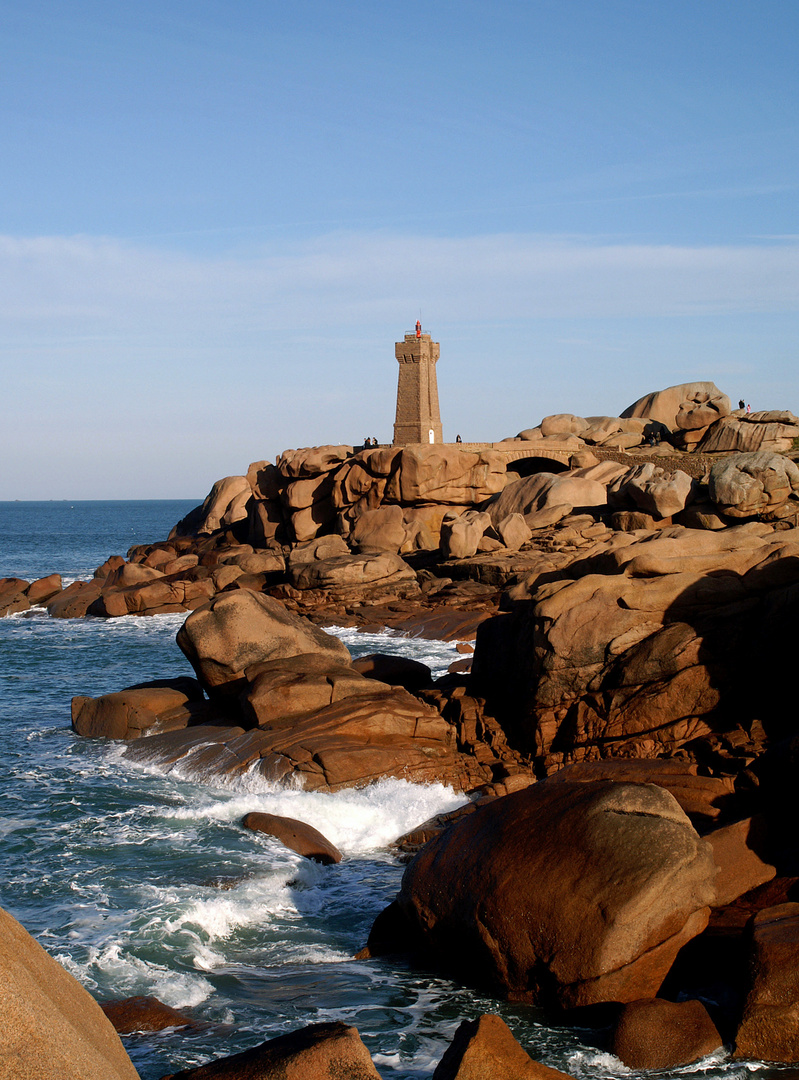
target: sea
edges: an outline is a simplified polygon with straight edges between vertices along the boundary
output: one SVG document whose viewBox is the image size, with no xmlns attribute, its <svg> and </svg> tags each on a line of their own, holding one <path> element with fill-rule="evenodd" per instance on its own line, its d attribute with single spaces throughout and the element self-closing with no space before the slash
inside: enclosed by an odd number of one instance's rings
<svg viewBox="0 0 799 1080">
<path fill-rule="evenodd" d="M 393 959 L 355 961 L 354 954 L 365 944 L 373 919 L 397 894 L 404 866 L 389 846 L 396 837 L 430 817 L 463 804 L 465 796 L 440 784 L 417 785 L 394 779 L 332 795 L 276 785 L 254 777 L 222 784 L 132 763 L 124 757 L 124 743 L 75 737 L 69 724 L 72 695 L 100 695 L 149 679 L 193 674 L 174 639 L 186 615 L 59 620 L 36 608 L 0 620 L 0 794 L 0 902 L 99 1002 L 147 994 L 191 1015 L 194 1026 L 128 1036 L 122 1040 L 143 1080 L 150 1080 L 236 1052 L 308 1024 L 336 1020 L 355 1025 L 385 1080 L 429 1078 L 462 1020 L 498 1012 L 533 1058 L 578 1077 L 620 1080 L 637 1076 L 599 1046 L 596 1031 L 552 1026 L 545 1013 L 479 993 L 434 973 L 413 969 Z M 0 577 L 38 578 L 57 571 L 65 583 L 86 578 L 111 554 L 125 554 L 132 545 L 160 540 L 199 500 L 172 501 L 0 502 Z M 339 865 L 318 866 L 239 824 L 250 810 L 301 818 L 319 830 L 344 853 Z M 418 659 L 442 675 L 457 655 L 451 643 L 342 629 L 337 631 L 355 656 L 380 650 Z M 723 1052 L 662 1076 L 736 1079 L 775 1071 L 755 1062 L 740 1063 Z"/>
</svg>

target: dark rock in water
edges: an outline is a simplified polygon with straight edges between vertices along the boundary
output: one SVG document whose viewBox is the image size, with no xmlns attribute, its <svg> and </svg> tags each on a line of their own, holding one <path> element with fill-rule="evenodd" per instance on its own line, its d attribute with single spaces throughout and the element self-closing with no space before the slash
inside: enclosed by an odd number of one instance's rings
<svg viewBox="0 0 799 1080">
<path fill-rule="evenodd" d="M 102 582 L 98 577 L 90 582 L 76 581 L 44 604 L 50 616 L 57 618 L 77 618 L 85 616 L 91 604 L 101 596 Z"/>
<path fill-rule="evenodd" d="M 313 861 L 326 865 L 340 862 L 342 857 L 340 851 L 318 831 L 308 824 L 296 819 L 266 813 L 250 812 L 242 820 L 242 825 L 251 830 L 265 833 L 276 838 L 288 848 Z"/>
<path fill-rule="evenodd" d="M 799 903 L 786 903 L 758 912 L 749 925 L 751 936 L 751 983 L 741 1023 L 736 1036 L 735 1057 L 787 1062 L 799 1062 Z"/>
<path fill-rule="evenodd" d="M 339 1022 L 312 1025 L 268 1041 L 241 1053 L 213 1061 L 201 1066 L 165 1076 L 161 1080 L 312 1080 L 381 1080 L 371 1058 L 356 1029 Z"/>
<path fill-rule="evenodd" d="M 105 737 L 119 739 L 134 739 L 153 729 L 163 731 L 187 726 L 192 717 L 187 705 L 203 701 L 202 691 L 196 680 L 184 677 L 173 680 L 159 680 L 131 687 L 119 692 L 103 695 L 96 698 L 77 696 L 72 699 L 72 727 L 77 734 L 87 737 Z"/>
<path fill-rule="evenodd" d="M 458 1028 L 452 1042 L 433 1074 L 432 1080 L 570 1080 L 568 1075 L 539 1063 L 532 1059 L 514 1037 L 504 1021 L 498 1016 L 484 1013 L 477 1020 L 465 1021 Z"/>
<path fill-rule="evenodd" d="M 28 581 L 16 578 L 2 578 L 0 582 L 0 617 L 24 611 L 28 609 L 31 605 L 26 595 L 30 585 Z"/>
<path fill-rule="evenodd" d="M 442 964 L 472 984 L 482 984 L 528 1003 L 571 1007 L 654 996 L 681 946 L 705 929 L 714 897 L 715 866 L 710 845 L 699 837 L 672 796 L 658 786 L 595 782 L 586 784 L 537 784 L 492 802 L 455 824 L 425 845 L 405 871 L 399 897 L 375 922 L 367 947 L 369 955 L 408 951 Z"/>
<path fill-rule="evenodd" d="M 656 998 L 631 1002 L 624 1006 L 617 1021 L 612 1040 L 612 1053 L 631 1069 L 668 1069 L 693 1062 L 720 1048 L 723 1041 L 704 1005 L 699 1000 L 690 1000 L 679 1003 Z"/>
<path fill-rule="evenodd" d="M 140 1080 L 111 1024 L 90 994 L 7 913 L 0 909 L 0 996 L 2 1000 L 3 1028 L 0 1038 L 1 1074 L 5 1077 L 29 1080 L 52 1080 L 56 1078 L 88 1080 Z"/>
<path fill-rule="evenodd" d="M 374 653 L 354 659 L 352 667 L 368 679 L 374 679 L 390 685 L 401 686 L 412 692 L 432 684 L 432 674 L 430 668 L 421 662 L 409 658 L 388 654 Z"/>
<path fill-rule="evenodd" d="M 57 595 L 62 589 L 62 580 L 60 574 L 54 573 L 43 578 L 35 580 L 28 588 L 26 594 L 27 598 L 32 605 L 39 605 L 43 604 Z"/>
<path fill-rule="evenodd" d="M 118 1034 L 129 1034 L 139 1031 L 157 1031 L 172 1027 L 190 1026 L 195 1021 L 151 996 L 138 996 L 106 1002 L 100 1006 Z"/>
</svg>

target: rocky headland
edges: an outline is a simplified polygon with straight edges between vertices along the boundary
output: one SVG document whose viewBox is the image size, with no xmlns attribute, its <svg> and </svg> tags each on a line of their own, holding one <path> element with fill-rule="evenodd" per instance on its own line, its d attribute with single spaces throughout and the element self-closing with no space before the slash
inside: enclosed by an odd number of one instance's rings
<svg viewBox="0 0 799 1080">
<path fill-rule="evenodd" d="M 500 443 L 363 448 L 331 446 L 289 451 L 215 483 L 207 498 L 164 539 L 109 558 L 90 580 L 61 588 L 58 578 L 0 581 L 0 611 L 5 614 L 42 604 L 57 618 L 188 613 L 176 641 L 194 669 L 195 679 L 159 680 L 72 702 L 72 726 L 79 735 L 129 740 L 126 755 L 166 766 L 180 760 L 200 779 L 252 774 L 330 792 L 391 776 L 448 783 L 471 797 L 467 805 L 396 840 L 409 861 L 397 900 L 380 915 L 360 956 L 404 956 L 500 995 L 570 1018 L 602 1016 L 613 1052 L 632 1068 L 669 1067 L 694 1060 L 725 1043 L 740 1057 L 799 1061 L 799 845 L 795 828 L 799 749 L 792 668 L 799 601 L 799 420 L 787 411 L 737 411 L 712 383 L 689 383 L 648 395 L 616 417 L 552 416 Z M 457 1035 L 435 1077 L 543 1076 L 496 1018 L 485 1017 Z M 355 661 L 325 626 L 397 630 L 460 642 L 463 659 L 436 682 L 424 666 L 378 654 Z M 377 1076 L 342 1024 L 342 1031 L 296 1033 L 297 1046 L 263 1044 L 264 1075 L 296 1075 L 280 1054 L 320 1054 L 323 1042 L 344 1040 L 354 1055 L 350 1075 Z M 339 852 L 301 822 L 249 820 L 312 859 L 333 863 Z M 180 1076 L 256 1076 L 231 1059 Z"/>
</svg>

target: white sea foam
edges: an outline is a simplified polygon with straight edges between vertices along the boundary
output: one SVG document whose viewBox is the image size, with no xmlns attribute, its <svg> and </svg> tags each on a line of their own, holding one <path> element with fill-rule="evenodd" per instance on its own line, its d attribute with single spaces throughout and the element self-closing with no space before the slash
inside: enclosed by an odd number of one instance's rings
<svg viewBox="0 0 799 1080">
<path fill-rule="evenodd" d="M 399 836 L 437 814 L 453 810 L 467 801 L 464 795 L 442 784 L 413 784 L 403 779 L 383 779 L 361 789 L 347 789 L 334 793 L 289 789 L 263 781 L 263 790 L 231 795 L 227 798 L 200 798 L 189 805 L 164 810 L 165 816 L 183 820 L 207 820 L 237 822 L 248 812 L 256 811 L 299 819 L 314 827 L 349 856 L 383 849 Z"/>
</svg>

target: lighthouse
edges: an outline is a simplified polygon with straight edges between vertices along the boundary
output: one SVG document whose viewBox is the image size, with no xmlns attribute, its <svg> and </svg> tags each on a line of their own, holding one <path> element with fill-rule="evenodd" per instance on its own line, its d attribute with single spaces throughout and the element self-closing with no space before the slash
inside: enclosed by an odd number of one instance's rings
<svg viewBox="0 0 799 1080">
<path fill-rule="evenodd" d="M 393 445 L 402 446 L 417 443 L 443 443 L 437 386 L 436 367 L 440 352 L 439 344 L 432 341 L 431 336 L 422 332 L 421 323 L 417 321 L 415 331 L 404 335 L 404 340 L 395 344 L 395 355 L 399 365 L 396 412 Z"/>
</svg>

